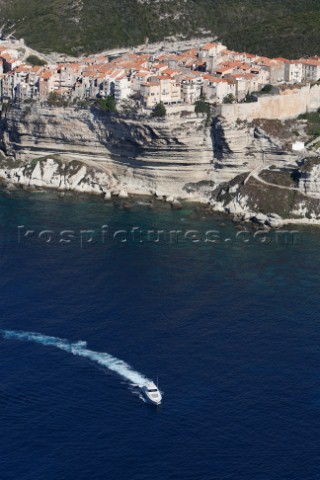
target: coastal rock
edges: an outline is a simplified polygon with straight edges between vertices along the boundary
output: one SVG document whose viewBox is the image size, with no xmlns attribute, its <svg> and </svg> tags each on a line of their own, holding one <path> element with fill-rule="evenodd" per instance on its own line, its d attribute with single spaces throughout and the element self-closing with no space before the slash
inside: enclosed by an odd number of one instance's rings
<svg viewBox="0 0 320 480">
<path fill-rule="evenodd" d="M 129 197 L 128 192 L 124 191 L 126 190 L 121 190 L 119 194 L 119 198 L 122 199 L 127 199 Z"/>
<path fill-rule="evenodd" d="M 212 133 L 215 160 L 214 163 L 215 169 L 219 183 L 228 182 L 237 176 L 246 173 L 265 168 L 272 165 L 281 167 L 283 164 L 292 163 L 297 157 L 295 154 L 285 149 L 283 143 L 280 139 L 272 137 L 261 128 L 252 123 L 241 121 L 232 122 L 225 120 L 222 116 L 213 120 Z"/>
<path fill-rule="evenodd" d="M 180 201 L 176 199 L 175 198 L 171 204 L 171 207 L 176 210 L 178 210 L 182 209 L 182 205 Z"/>
<path fill-rule="evenodd" d="M 94 109 L 90 110 L 86 109 L 50 107 L 37 104 L 33 105 L 26 111 L 23 104 L 15 104 L 6 112 L 2 113 L 0 127 L 1 142 L 6 155 L 12 154 L 16 160 L 26 163 L 46 158 L 48 163 L 45 174 L 37 167 L 30 178 L 30 183 L 39 186 L 50 184 L 56 188 L 99 192 L 103 188 L 83 185 L 83 178 L 89 168 L 106 173 L 116 191 L 146 195 L 152 194 L 158 197 L 168 196 L 169 202 L 176 198 L 185 199 L 203 203 L 208 203 L 213 187 L 244 173 L 249 173 L 257 167 L 270 164 L 280 165 L 289 160 L 290 155 L 282 149 L 281 142 L 274 140 L 261 129 L 245 122 L 228 122 L 222 117 L 214 118 L 211 126 L 208 126 L 206 115 L 188 113 L 188 115 L 172 116 L 160 120 L 144 117 L 134 119 L 118 114 L 111 115 Z M 62 177 L 53 162 L 58 156 L 67 162 L 76 161 L 83 164 L 81 170 L 70 171 L 68 177 Z"/>
<path fill-rule="evenodd" d="M 197 184 L 204 180 L 214 182 L 216 174 L 213 167 L 213 148 L 210 128 L 206 127 L 206 115 L 189 114 L 178 118 L 169 116 L 164 120 L 153 119 L 147 116 L 135 119 L 117 114 L 112 115 L 95 109 L 62 108 L 33 105 L 26 112 L 23 105 L 17 104 L 2 114 L 0 125 L 0 143 L 6 155 L 12 154 L 14 158 L 24 164 L 41 159 L 46 159 L 49 164 L 58 157 L 67 163 L 75 161 L 82 164 L 83 170 L 69 173 L 69 178 L 61 178 L 60 173 L 48 170 L 48 178 L 44 177 L 38 166 L 29 178 L 37 187 L 43 182 L 62 189 L 81 190 L 88 191 L 82 180 L 85 175 L 85 168 L 105 173 L 109 180 L 113 190 L 119 192 L 124 191 L 129 194 L 154 195 L 160 198 L 164 196 L 179 197 L 201 202 L 205 200 L 203 192 L 195 187 L 191 192 L 183 188 L 190 182 Z"/>
<path fill-rule="evenodd" d="M 304 194 L 309 195 L 315 198 L 320 198 L 320 158 L 310 158 L 300 170 L 299 188 Z"/>
<path fill-rule="evenodd" d="M 266 225 L 270 226 L 272 228 L 279 228 L 283 227 L 284 223 L 284 222 L 281 216 L 274 213 L 267 215 Z"/>
<path fill-rule="evenodd" d="M 260 225 L 264 225 L 266 224 L 268 220 L 268 216 L 264 214 L 260 213 L 258 213 L 252 217 L 252 222 Z"/>
<path fill-rule="evenodd" d="M 320 198 L 320 163 L 318 159 L 309 159 L 302 168 L 297 167 L 297 154 L 286 148 L 294 124 L 285 125 L 271 120 L 255 122 L 226 120 L 223 116 L 214 116 L 210 126 L 206 115 L 194 114 L 172 116 L 159 120 L 148 117 L 130 118 L 120 115 L 85 109 L 50 107 L 37 104 L 29 106 L 26 112 L 24 104 L 15 104 L 1 113 L 0 132 L 0 176 L 5 182 L 27 188 L 50 188 L 102 195 L 108 201 L 112 195 L 125 199 L 132 194 L 155 197 L 164 200 L 174 208 L 180 208 L 180 201 L 190 201 L 210 205 L 212 211 L 227 213 L 246 221 L 255 216 L 257 223 L 275 227 L 281 224 L 281 219 L 268 215 L 270 211 L 285 219 L 290 218 L 320 220 L 320 207 L 315 200 Z M 282 129 L 287 129 L 282 136 L 278 133 Z"/>
</svg>

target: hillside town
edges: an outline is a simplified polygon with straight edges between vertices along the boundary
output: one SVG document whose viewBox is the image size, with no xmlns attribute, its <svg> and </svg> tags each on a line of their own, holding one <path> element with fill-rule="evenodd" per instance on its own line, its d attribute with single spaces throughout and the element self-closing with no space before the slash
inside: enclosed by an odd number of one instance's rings
<svg viewBox="0 0 320 480">
<path fill-rule="evenodd" d="M 243 102 L 253 98 L 254 93 L 270 91 L 267 87 L 285 84 L 301 84 L 319 81 L 320 75 L 320 57 L 298 59 L 293 61 L 285 58 L 268 58 L 249 53 L 232 51 L 220 42 L 214 42 L 187 51 L 179 52 L 169 52 L 161 51 L 157 54 L 137 53 L 129 52 L 113 58 L 106 55 L 96 55 L 80 58 L 75 62 L 37 65 L 27 62 L 19 49 L 0 45 L 0 97 L 2 102 L 11 101 L 35 101 L 46 102 L 53 95 L 69 101 L 81 101 L 113 96 L 117 104 L 132 99 L 147 109 L 152 109 L 161 102 L 165 105 L 194 105 L 200 98 L 213 105 L 224 103 Z"/>
</svg>

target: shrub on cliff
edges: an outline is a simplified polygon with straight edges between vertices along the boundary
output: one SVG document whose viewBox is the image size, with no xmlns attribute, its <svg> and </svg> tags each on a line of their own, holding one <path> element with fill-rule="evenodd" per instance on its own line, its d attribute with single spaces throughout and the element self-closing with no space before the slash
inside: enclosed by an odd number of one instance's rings
<svg viewBox="0 0 320 480">
<path fill-rule="evenodd" d="M 33 66 L 43 66 L 47 64 L 47 62 L 39 58 L 39 57 L 35 55 L 31 55 L 27 57 L 26 61 Z"/>
<path fill-rule="evenodd" d="M 236 100 L 236 99 L 233 94 L 228 94 L 228 95 L 224 97 L 223 102 L 225 104 L 231 104 L 235 102 Z"/>
<path fill-rule="evenodd" d="M 50 92 L 49 96 L 48 97 L 47 102 L 49 106 L 61 107 L 65 107 L 68 105 L 68 101 L 61 95 L 56 92 Z"/>
<path fill-rule="evenodd" d="M 268 84 L 264 86 L 260 92 L 262 94 L 268 94 L 272 93 L 273 87 L 273 85 L 269 84 Z"/>
<path fill-rule="evenodd" d="M 247 92 L 246 96 L 243 100 L 242 103 L 252 103 L 257 101 L 257 100 L 254 94 L 252 93 Z"/>
<path fill-rule="evenodd" d="M 195 112 L 198 113 L 206 113 L 206 114 L 210 113 L 210 105 L 207 103 L 202 99 L 195 103 Z"/>
<path fill-rule="evenodd" d="M 151 115 L 153 116 L 151 117 L 165 117 L 167 112 L 166 113 L 166 109 L 163 103 L 164 102 L 159 102 L 154 108 Z"/>
<path fill-rule="evenodd" d="M 105 98 L 99 98 L 97 101 L 97 105 L 101 110 L 105 111 L 116 112 L 116 103 L 114 98 L 111 94 L 104 99 Z"/>
</svg>

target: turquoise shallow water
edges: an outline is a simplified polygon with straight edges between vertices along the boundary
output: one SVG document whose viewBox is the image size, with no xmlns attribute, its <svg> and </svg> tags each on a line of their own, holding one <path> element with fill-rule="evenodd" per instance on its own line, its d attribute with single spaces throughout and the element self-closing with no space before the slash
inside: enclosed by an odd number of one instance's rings
<svg viewBox="0 0 320 480">
<path fill-rule="evenodd" d="M 0 417 L 1 424 L 0 478 L 5 480 L 170 479 L 320 479 L 318 443 L 320 418 L 319 229 L 301 228 L 286 240 L 271 233 L 265 237 L 239 234 L 231 221 L 194 212 L 190 206 L 178 211 L 138 207 L 128 210 L 92 198 L 58 197 L 54 194 L 17 193 L 0 196 L 0 285 L 1 331 L 32 332 L 63 339 L 62 349 L 47 341 L 20 341 L 15 334 L 0 338 Z M 165 398 L 161 407 L 154 408 L 141 402 L 131 379 L 110 368 L 114 357 L 127 364 L 134 372 L 153 379 L 158 375 Z M 75 354 L 70 345 L 79 341 L 88 342 L 77 347 L 90 350 L 94 356 Z M 145 240 L 148 230 L 165 231 L 159 242 Z M 181 230 L 178 240 L 171 230 Z"/>
</svg>

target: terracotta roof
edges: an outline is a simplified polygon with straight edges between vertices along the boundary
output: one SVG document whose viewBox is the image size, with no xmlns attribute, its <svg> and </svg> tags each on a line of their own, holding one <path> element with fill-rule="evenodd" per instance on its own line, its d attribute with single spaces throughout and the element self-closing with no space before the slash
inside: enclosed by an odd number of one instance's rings
<svg viewBox="0 0 320 480">
<path fill-rule="evenodd" d="M 164 74 L 165 75 L 160 75 L 155 78 L 157 78 L 161 80 L 166 80 L 171 79 L 170 75 Z"/>
<path fill-rule="evenodd" d="M 15 68 L 14 71 L 16 73 L 28 73 L 32 69 L 31 65 L 27 65 L 23 64 L 24 65 L 21 65 Z"/>
<path fill-rule="evenodd" d="M 42 71 L 44 67 L 40 66 L 34 66 L 33 68 L 32 66 L 31 72 L 33 73 L 37 73 L 41 71 L 41 69 Z"/>
<path fill-rule="evenodd" d="M 133 76 L 136 77 L 147 77 L 153 75 L 153 73 L 151 72 L 135 72 Z"/>
<path fill-rule="evenodd" d="M 181 71 L 177 69 L 172 69 L 168 68 L 162 73 L 164 73 L 171 76 L 178 75 L 182 72 Z"/>
<path fill-rule="evenodd" d="M 152 64 L 152 68 L 160 69 L 161 68 L 167 68 L 167 65 L 162 63 L 157 64 L 153 65 Z"/>
<path fill-rule="evenodd" d="M 233 67 L 223 67 L 218 69 L 217 68 L 216 73 L 224 73 L 228 71 L 233 69 Z"/>
<path fill-rule="evenodd" d="M 312 60 L 313 59 L 309 59 L 305 60 L 301 60 L 303 61 L 301 63 L 306 65 L 315 66 L 320 66 L 320 61 Z"/>
<path fill-rule="evenodd" d="M 216 43 L 209 43 L 205 45 L 200 49 L 205 50 L 209 50 L 218 46 L 218 44 Z"/>
<path fill-rule="evenodd" d="M 51 72 L 47 70 L 45 71 L 41 74 L 41 78 L 44 79 L 48 79 L 52 77 L 52 72 Z"/>
<path fill-rule="evenodd" d="M 205 79 L 212 83 L 235 83 L 232 81 L 230 82 L 230 79 L 217 77 L 207 75 L 209 76 L 204 76 L 204 80 Z"/>
<path fill-rule="evenodd" d="M 156 82 L 148 82 L 141 85 L 144 86 L 148 86 L 146 87 L 151 86 L 159 86 L 160 88 L 160 83 Z"/>
<path fill-rule="evenodd" d="M 280 62 L 288 63 L 291 61 L 283 57 L 278 57 L 273 59 Z"/>
</svg>

